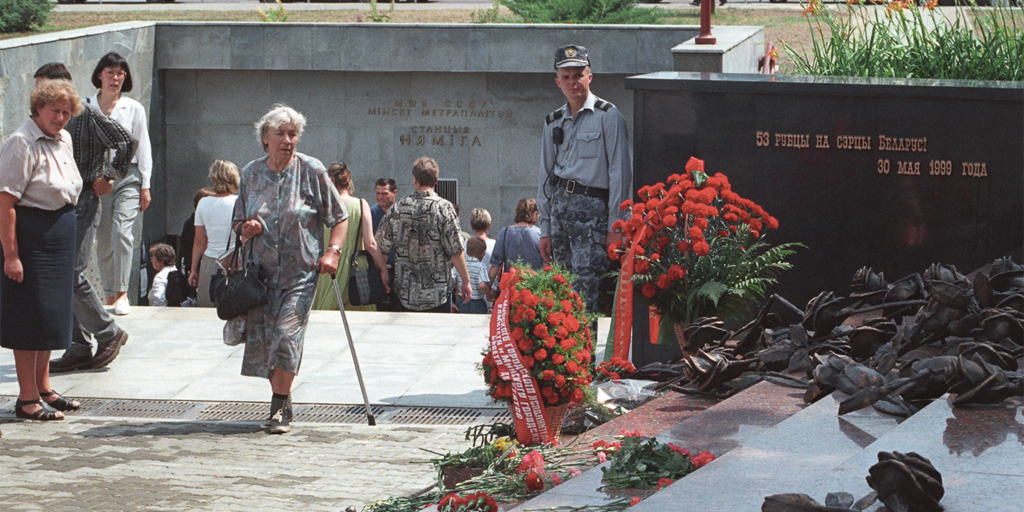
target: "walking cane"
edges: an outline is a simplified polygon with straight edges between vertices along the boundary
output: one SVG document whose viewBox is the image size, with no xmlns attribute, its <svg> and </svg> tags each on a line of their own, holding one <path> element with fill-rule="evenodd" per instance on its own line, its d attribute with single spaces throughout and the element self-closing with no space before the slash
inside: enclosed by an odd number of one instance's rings
<svg viewBox="0 0 1024 512">
<path fill-rule="evenodd" d="M 345 312 L 341 292 L 336 280 L 336 276 L 332 274 L 332 282 L 339 308 L 343 321 L 356 373 L 364 402 L 369 426 L 375 426 L 375 420 L 369 402 L 368 397 L 360 369 L 355 349 L 353 340 Z"/>
</svg>

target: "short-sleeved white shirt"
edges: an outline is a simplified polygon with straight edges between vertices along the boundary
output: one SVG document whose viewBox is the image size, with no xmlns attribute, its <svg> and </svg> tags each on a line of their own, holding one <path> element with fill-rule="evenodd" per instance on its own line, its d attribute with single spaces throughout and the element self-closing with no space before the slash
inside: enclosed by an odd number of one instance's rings
<svg viewBox="0 0 1024 512">
<path fill-rule="evenodd" d="M 203 226 L 208 242 L 204 255 L 211 258 L 219 258 L 234 248 L 234 238 L 231 228 L 231 223 L 235 202 L 238 196 L 233 194 L 222 197 L 205 197 L 201 199 L 197 207 L 195 217 L 195 227 Z"/>
</svg>

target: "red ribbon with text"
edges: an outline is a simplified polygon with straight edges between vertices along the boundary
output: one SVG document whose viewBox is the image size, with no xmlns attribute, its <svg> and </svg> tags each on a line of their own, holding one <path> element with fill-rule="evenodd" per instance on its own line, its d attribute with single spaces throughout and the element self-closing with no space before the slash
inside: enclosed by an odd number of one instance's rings
<svg viewBox="0 0 1024 512">
<path fill-rule="evenodd" d="M 633 263 L 635 259 L 637 249 L 641 245 L 637 243 L 632 246 L 626 256 L 619 275 L 619 283 L 616 300 L 615 326 L 613 353 L 616 358 L 629 359 L 633 319 L 633 298 L 634 288 L 632 280 L 633 273 Z M 635 236 L 636 241 L 642 239 L 650 227 L 645 224 Z M 655 341 L 657 335 L 655 329 Z"/>
<path fill-rule="evenodd" d="M 512 339 L 508 323 L 510 287 L 503 290 L 494 304 L 490 328 L 490 344 L 492 356 L 501 378 L 512 382 L 513 396 L 513 405 L 517 437 L 518 441 L 525 446 L 533 444 L 546 444 L 552 442 L 552 435 L 544 415 L 544 407 L 537 383 L 523 362 L 515 343 Z"/>
</svg>

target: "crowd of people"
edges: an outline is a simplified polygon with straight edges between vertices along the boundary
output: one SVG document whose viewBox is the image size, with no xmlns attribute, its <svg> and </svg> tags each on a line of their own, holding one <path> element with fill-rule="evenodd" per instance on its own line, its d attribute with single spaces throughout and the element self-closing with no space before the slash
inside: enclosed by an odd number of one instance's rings
<svg viewBox="0 0 1024 512">
<path fill-rule="evenodd" d="M 624 119 L 614 106 L 590 93 L 590 62 L 584 47 L 569 44 L 555 51 L 555 81 L 568 102 L 545 118 L 537 198 L 520 199 L 511 223 L 490 239 L 492 217 L 485 208 L 473 208 L 469 219 L 473 234 L 461 232 L 457 206 L 436 194 L 441 169 L 434 159 L 422 156 L 412 164 L 412 193 L 399 198 L 396 180 L 384 176 L 375 182 L 375 205 L 356 196 L 352 170 L 343 162 L 328 165 L 296 150 L 306 125 L 306 116 L 285 105 L 275 105 L 255 125 L 255 137 L 265 154 L 240 169 L 230 161 L 216 160 L 209 168 L 210 187 L 196 191 L 193 214 L 185 223 L 177 248 L 159 242 L 148 249 L 154 274 L 147 298 L 150 305 L 215 307 L 220 298 L 210 289 L 217 273 L 231 272 L 228 255 L 242 253 L 258 266 L 268 292 L 265 303 L 236 318 L 245 343 L 242 374 L 269 380 L 272 393 L 268 432 L 288 433 L 292 416 L 291 387 L 302 360 L 304 332 L 312 309 L 356 309 L 345 292 L 339 305 L 331 279 L 346 289 L 350 273 L 378 273 L 387 298 L 362 309 L 417 312 L 487 314 L 496 295 L 500 276 L 516 264 L 539 268 L 554 260 L 580 277 L 574 284 L 594 311 L 598 280 L 609 268 L 605 248 L 616 236 L 609 228 L 623 214 L 616 206 L 628 196 L 632 178 Z M 79 97 L 63 64 L 41 66 L 30 100 L 30 118 L 0 149 L 0 240 L 4 273 L 0 280 L 0 346 L 14 350 L 20 392 L 15 411 L 19 418 L 57 420 L 81 405 L 54 392 L 48 374 L 109 366 L 129 337 L 116 323 L 84 273 L 95 242 L 105 298 L 114 315 L 129 315 L 128 286 L 136 223 L 149 204 L 152 163 L 145 111 L 138 102 L 123 95 L 133 89 L 127 60 L 112 51 L 100 60 L 91 76 L 98 93 L 84 100 Z M 62 357 L 49 360 L 51 351 L 64 349 Z"/>
</svg>

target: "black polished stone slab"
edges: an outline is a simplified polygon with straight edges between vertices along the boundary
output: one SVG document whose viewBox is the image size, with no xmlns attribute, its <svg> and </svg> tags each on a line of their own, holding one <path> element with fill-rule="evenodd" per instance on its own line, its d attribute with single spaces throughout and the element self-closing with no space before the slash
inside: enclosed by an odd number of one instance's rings
<svg viewBox="0 0 1024 512">
<path fill-rule="evenodd" d="M 809 246 L 790 259 L 795 266 L 773 290 L 800 307 L 823 289 L 846 295 L 854 271 L 865 265 L 884 272 L 889 282 L 938 262 L 952 263 L 965 273 L 1007 254 L 1020 263 L 1024 246 L 1024 83 L 935 80 L 903 80 L 663 72 L 627 78 L 626 87 L 634 90 L 634 190 L 680 172 L 691 155 L 705 161 L 705 171 L 726 173 L 737 193 L 754 201 L 779 220 L 780 228 L 768 239 L 774 243 L 794 241 Z M 634 327 L 636 339 L 646 339 L 647 326 L 642 315 Z"/>
</svg>

